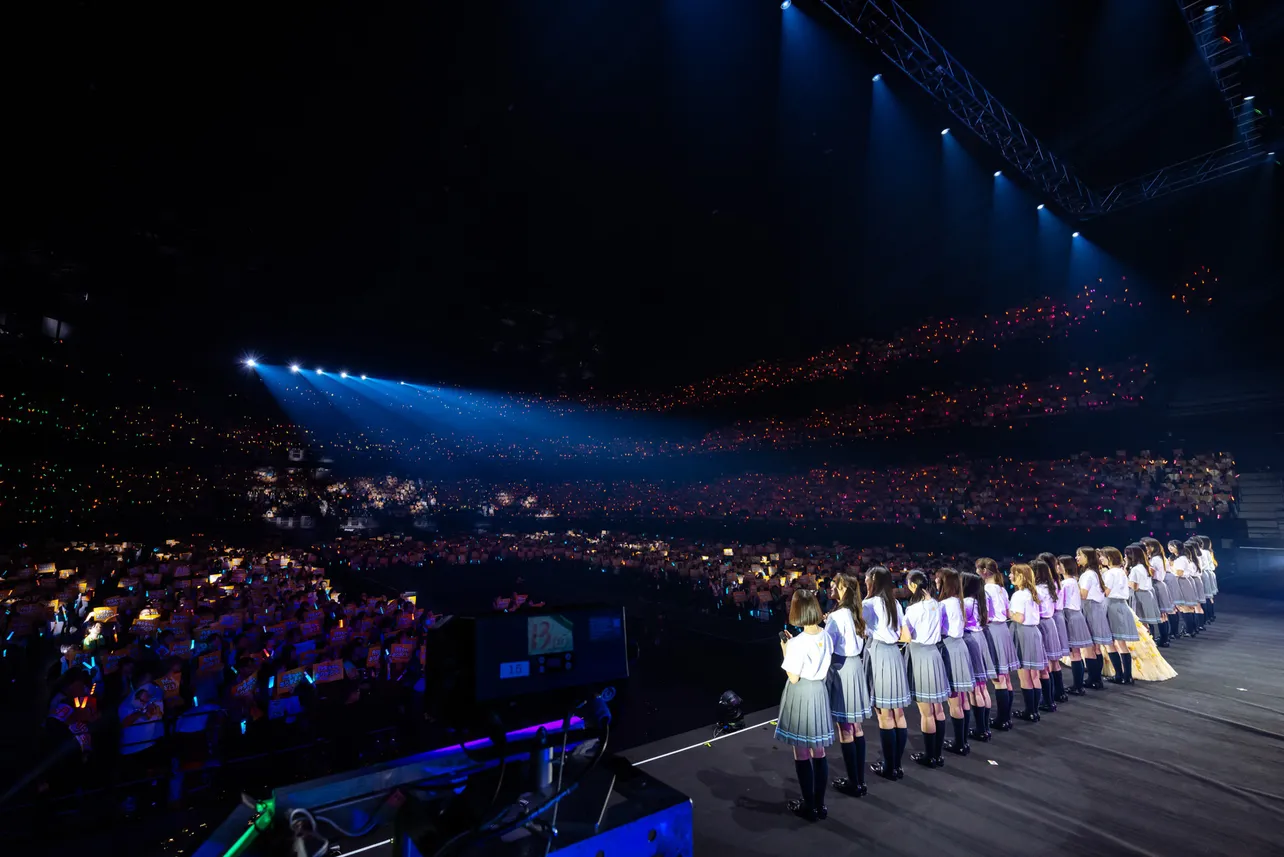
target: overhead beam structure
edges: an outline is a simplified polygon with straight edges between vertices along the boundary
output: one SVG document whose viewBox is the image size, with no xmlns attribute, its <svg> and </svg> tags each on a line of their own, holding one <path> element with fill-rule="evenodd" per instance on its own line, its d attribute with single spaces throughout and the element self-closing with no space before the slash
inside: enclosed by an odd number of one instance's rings
<svg viewBox="0 0 1284 857">
<path fill-rule="evenodd" d="M 1252 118 L 1254 114 L 1243 99 L 1253 94 L 1244 90 L 1243 73 L 1250 53 L 1240 25 L 1236 19 L 1231 0 L 1211 5 L 1207 0 L 1177 0 L 1177 4 L 1191 32 L 1198 50 L 1206 64 L 1229 110 L 1236 127 L 1238 139 L 1246 142 L 1258 128 Z"/>
<path fill-rule="evenodd" d="M 1105 188 L 1093 189 L 1076 176 L 1070 164 L 1056 155 L 998 101 L 895 0 L 820 0 L 977 135 L 996 148 L 1005 159 L 1069 214 L 1086 219 L 1148 201 L 1238 172 L 1262 162 L 1262 114 L 1243 94 L 1231 91 L 1239 106 L 1232 105 L 1239 138 L 1235 143 Z M 1238 32 L 1234 38 L 1244 52 L 1233 56 L 1215 49 L 1204 55 L 1215 75 L 1221 73 L 1236 87 L 1247 48 Z M 1188 8 L 1185 0 L 1178 0 L 1184 14 Z M 1198 7 L 1202 15 L 1207 2 Z"/>
</svg>

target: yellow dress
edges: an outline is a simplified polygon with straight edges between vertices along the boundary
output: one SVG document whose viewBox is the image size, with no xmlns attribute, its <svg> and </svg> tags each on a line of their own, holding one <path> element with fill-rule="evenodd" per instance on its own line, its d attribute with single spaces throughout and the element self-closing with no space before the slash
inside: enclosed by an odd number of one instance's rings
<svg viewBox="0 0 1284 857">
<path fill-rule="evenodd" d="M 1134 680 L 1149 681 L 1165 681 L 1178 675 L 1159 652 L 1147 626 L 1139 620 L 1134 612 L 1132 614 L 1140 640 L 1128 643 L 1128 649 L 1132 659 L 1132 672 Z M 1111 662 L 1107 657 L 1103 664 L 1103 677 L 1113 677 L 1114 671 Z M 1067 666 L 1070 662 L 1069 658 L 1063 658 L 1061 662 Z"/>
</svg>

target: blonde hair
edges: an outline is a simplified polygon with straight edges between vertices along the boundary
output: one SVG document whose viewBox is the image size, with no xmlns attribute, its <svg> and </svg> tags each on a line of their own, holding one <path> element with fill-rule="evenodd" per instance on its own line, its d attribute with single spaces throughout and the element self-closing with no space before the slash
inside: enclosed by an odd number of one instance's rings
<svg viewBox="0 0 1284 857">
<path fill-rule="evenodd" d="M 1034 598 L 1036 605 L 1038 602 L 1038 593 L 1036 585 L 1034 572 L 1030 565 L 1022 563 L 1018 563 L 1011 566 L 1009 574 L 1010 581 L 1015 588 L 1024 589 Z"/>
</svg>

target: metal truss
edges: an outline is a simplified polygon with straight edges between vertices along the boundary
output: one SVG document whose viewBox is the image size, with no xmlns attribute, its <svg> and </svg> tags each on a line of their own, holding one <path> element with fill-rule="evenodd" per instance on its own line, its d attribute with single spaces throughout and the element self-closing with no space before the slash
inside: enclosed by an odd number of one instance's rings
<svg viewBox="0 0 1284 857">
<path fill-rule="evenodd" d="M 1191 32 L 1199 52 L 1207 65 L 1236 125 L 1238 137 L 1241 141 L 1247 141 L 1253 129 L 1253 112 L 1243 98 L 1249 94 L 1243 90 L 1242 72 L 1250 53 L 1241 28 L 1237 25 L 1230 0 L 1212 5 L 1205 0 L 1177 0 L 1177 4 Z"/>
<path fill-rule="evenodd" d="M 907 12 L 893 0 L 820 0 L 971 130 L 994 147 L 1014 167 L 1068 213 L 1081 218 L 1094 217 L 1157 198 L 1243 170 L 1260 163 L 1262 152 L 1262 115 L 1242 98 L 1239 66 L 1249 52 L 1238 32 L 1232 40 L 1238 52 L 1232 54 L 1210 42 L 1207 51 L 1203 41 L 1198 43 L 1225 96 L 1230 100 L 1240 138 L 1233 144 L 1102 189 L 1092 189 L 1077 177 L 1068 163 L 1054 154 L 986 89 Z M 1191 4 L 1178 0 L 1184 14 L 1197 7 L 1201 17 L 1207 2 Z M 1218 33 L 1214 40 L 1227 44 Z"/>
</svg>

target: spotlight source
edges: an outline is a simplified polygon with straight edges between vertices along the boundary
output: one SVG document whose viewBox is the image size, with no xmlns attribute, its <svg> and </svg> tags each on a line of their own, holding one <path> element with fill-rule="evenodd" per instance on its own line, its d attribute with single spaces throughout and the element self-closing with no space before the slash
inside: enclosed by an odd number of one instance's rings
<svg viewBox="0 0 1284 857">
<path fill-rule="evenodd" d="M 315 370 L 317 375 L 323 375 L 324 373 L 323 369 L 319 367 Z"/>
<path fill-rule="evenodd" d="M 1045 204 L 1041 203 L 1037 206 L 1036 210 L 1040 211 L 1045 209 Z"/>
<path fill-rule="evenodd" d="M 1000 170 L 996 170 L 993 174 L 995 178 L 1001 177 L 1002 173 L 1002 171 Z"/>
<path fill-rule="evenodd" d="M 348 377 L 348 373 L 345 371 L 341 371 L 340 373 L 340 377 L 341 379 L 345 379 Z"/>
<path fill-rule="evenodd" d="M 297 373 L 301 371 L 301 367 L 297 364 L 291 364 L 289 368 L 292 373 Z"/>
<path fill-rule="evenodd" d="M 1250 96 L 1245 96 L 1243 100 L 1246 102 L 1250 102 L 1254 100 L 1255 99 L 1255 95 L 1248 95 Z"/>
<path fill-rule="evenodd" d="M 361 380 L 367 380 L 367 376 L 363 374 L 360 377 Z"/>
<path fill-rule="evenodd" d="M 258 365 L 256 361 L 253 357 L 249 357 L 244 359 L 243 364 L 248 368 L 254 368 Z"/>
<path fill-rule="evenodd" d="M 948 127 L 941 131 L 941 135 L 944 136 L 949 134 L 950 130 Z"/>
<path fill-rule="evenodd" d="M 882 77 L 881 73 L 878 73 L 873 76 L 872 80 L 875 82 L 881 81 Z"/>
<path fill-rule="evenodd" d="M 1215 4 L 1204 7 L 1204 13 L 1210 13 L 1215 11 L 1219 7 Z"/>
<path fill-rule="evenodd" d="M 1080 237 L 1080 232 L 1076 231 L 1072 233 L 1072 238 L 1076 238 Z"/>
<path fill-rule="evenodd" d="M 792 4 L 792 0 L 783 0 L 780 6 L 781 10 L 788 10 Z"/>
</svg>

